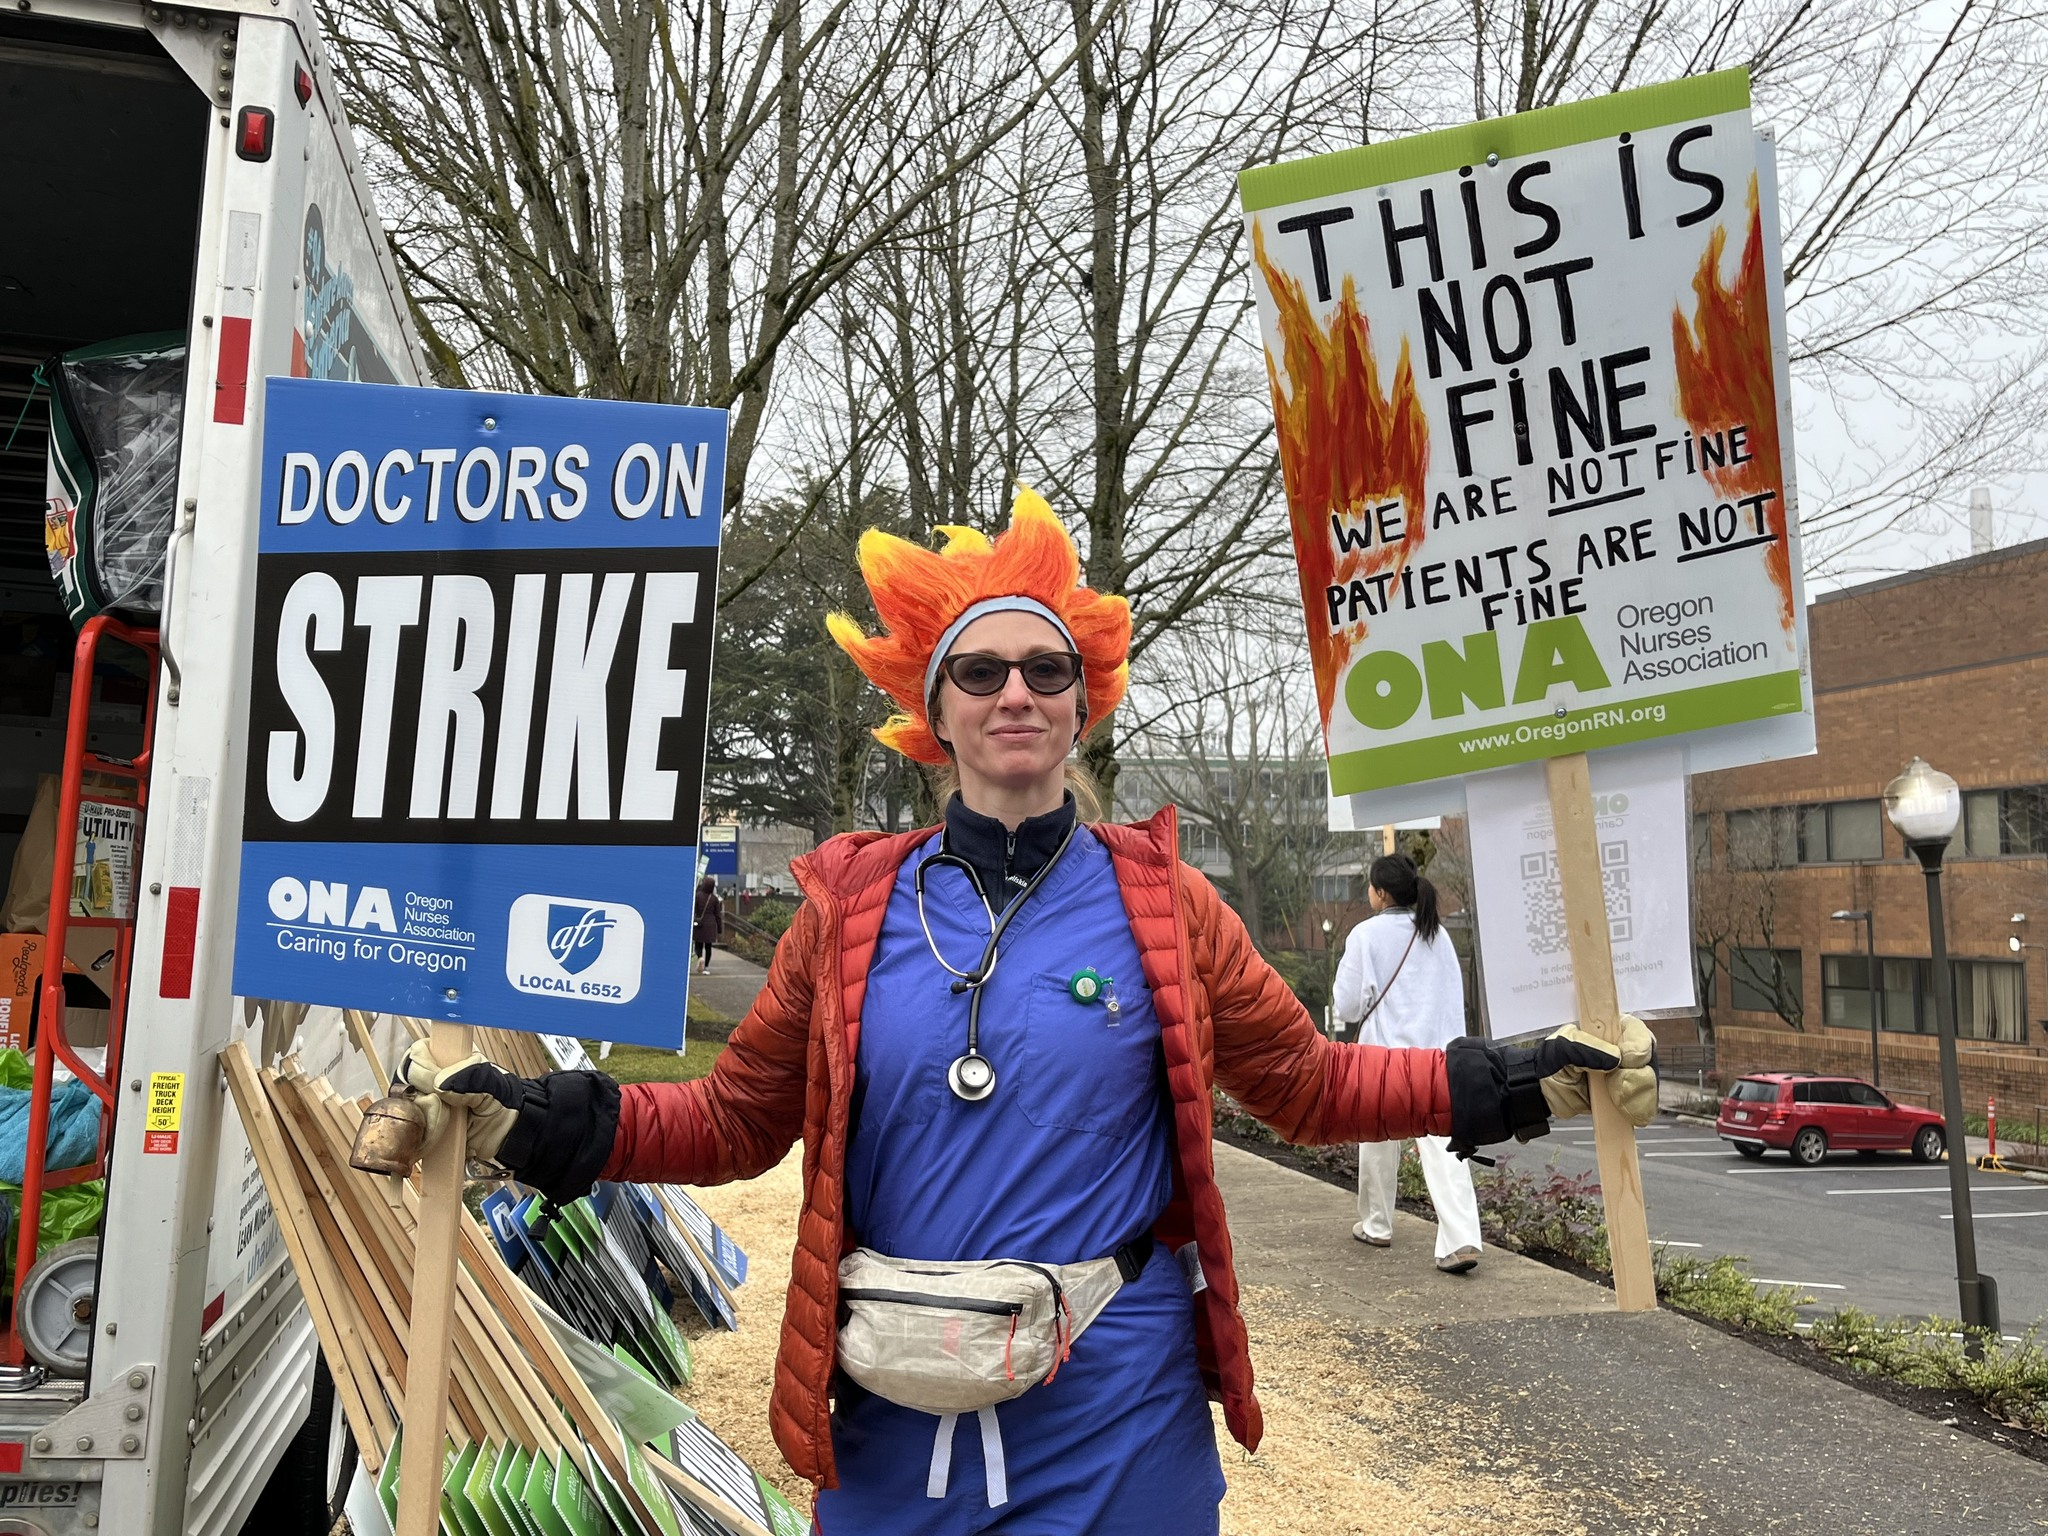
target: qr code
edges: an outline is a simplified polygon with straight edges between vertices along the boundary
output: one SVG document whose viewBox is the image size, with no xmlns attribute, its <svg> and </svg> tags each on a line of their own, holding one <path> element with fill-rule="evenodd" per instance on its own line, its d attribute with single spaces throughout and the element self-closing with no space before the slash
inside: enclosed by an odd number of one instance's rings
<svg viewBox="0 0 2048 1536">
<path fill-rule="evenodd" d="M 1555 850 L 1521 855 L 1520 862 L 1527 936 L 1532 953 L 1546 956 L 1564 953 L 1568 948 L 1568 933 Z M 1610 943 L 1625 943 L 1634 937 L 1628 845 L 1624 839 L 1599 844 L 1604 897 L 1609 917 Z"/>
</svg>

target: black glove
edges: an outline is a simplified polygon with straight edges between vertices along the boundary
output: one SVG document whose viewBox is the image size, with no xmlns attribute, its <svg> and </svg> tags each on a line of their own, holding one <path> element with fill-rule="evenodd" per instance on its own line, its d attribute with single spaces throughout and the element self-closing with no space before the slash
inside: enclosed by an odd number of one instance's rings
<svg viewBox="0 0 2048 1536">
<path fill-rule="evenodd" d="M 1452 1129 L 1448 1148 L 1461 1158 L 1473 1158 L 1480 1147 L 1513 1139 L 1524 1142 L 1549 1133 L 1551 1108 L 1544 1080 L 1565 1072 L 1577 1079 L 1587 1070 L 1608 1071 L 1622 1065 L 1623 1051 L 1574 1027 L 1528 1045 L 1503 1045 L 1473 1037 L 1460 1037 L 1446 1047 L 1447 1076 L 1451 1099 Z"/>
<path fill-rule="evenodd" d="M 557 1204 L 587 1193 L 608 1160 L 617 1133 L 620 1099 L 618 1084 L 596 1071 L 556 1072 L 536 1080 L 519 1078 L 476 1054 L 447 1068 L 437 1066 L 424 1040 L 410 1048 L 400 1071 L 401 1082 L 415 1091 L 428 1115 L 430 1136 L 438 1135 L 449 1114 L 468 1111 L 471 1156 L 492 1160 Z"/>
</svg>

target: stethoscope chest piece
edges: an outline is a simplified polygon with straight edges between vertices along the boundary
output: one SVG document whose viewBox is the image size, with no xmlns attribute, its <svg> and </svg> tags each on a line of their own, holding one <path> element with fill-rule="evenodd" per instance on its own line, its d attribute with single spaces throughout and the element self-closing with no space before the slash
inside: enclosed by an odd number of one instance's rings
<svg viewBox="0 0 2048 1536">
<path fill-rule="evenodd" d="M 979 1102 L 989 1097 L 995 1085 L 996 1076 L 993 1064 L 976 1050 L 971 1049 L 950 1063 L 947 1075 L 949 1087 L 955 1096 L 966 1102 Z"/>
</svg>

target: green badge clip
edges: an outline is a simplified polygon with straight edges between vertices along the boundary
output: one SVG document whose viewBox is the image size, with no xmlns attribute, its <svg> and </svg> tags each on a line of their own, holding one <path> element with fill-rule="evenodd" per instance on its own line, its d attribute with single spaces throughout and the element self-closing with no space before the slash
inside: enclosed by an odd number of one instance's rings
<svg viewBox="0 0 2048 1536">
<path fill-rule="evenodd" d="M 1099 1000 L 1106 986 L 1105 980 L 1093 968 L 1085 968 L 1074 973 L 1069 982 L 1069 993 L 1078 1003 L 1091 1004 Z"/>
</svg>

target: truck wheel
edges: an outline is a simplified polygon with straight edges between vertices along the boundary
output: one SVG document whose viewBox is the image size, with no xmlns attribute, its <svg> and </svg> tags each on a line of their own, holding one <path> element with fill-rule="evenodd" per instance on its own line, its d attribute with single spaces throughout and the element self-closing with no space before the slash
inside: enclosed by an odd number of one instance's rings
<svg viewBox="0 0 2048 1536">
<path fill-rule="evenodd" d="M 1826 1134 L 1817 1127 L 1810 1126 L 1800 1130 L 1791 1147 L 1791 1157 L 1798 1165 L 1810 1167 L 1819 1165 L 1825 1158 L 1828 1148 Z"/>
<path fill-rule="evenodd" d="M 328 1536 L 342 1515 L 357 1462 L 357 1448 L 337 1400 L 333 1382 L 324 1359 L 318 1359 L 307 1420 L 292 1439 L 242 1528 L 242 1536 Z"/>
<path fill-rule="evenodd" d="M 1743 1158 L 1752 1160 L 1761 1158 L 1766 1150 L 1762 1145 L 1738 1142 L 1733 1144 L 1736 1152 Z"/>
</svg>

